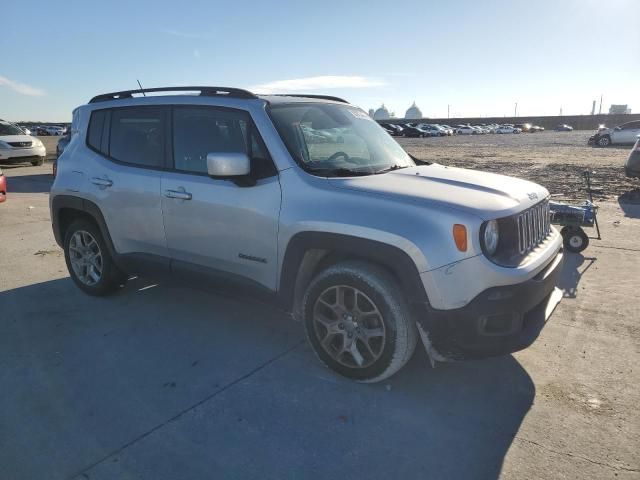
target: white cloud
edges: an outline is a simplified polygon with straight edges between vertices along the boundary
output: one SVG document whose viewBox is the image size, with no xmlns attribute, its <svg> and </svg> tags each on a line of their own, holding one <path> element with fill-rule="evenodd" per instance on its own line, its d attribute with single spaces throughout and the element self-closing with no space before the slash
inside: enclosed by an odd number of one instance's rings
<svg viewBox="0 0 640 480">
<path fill-rule="evenodd" d="M 212 38 L 212 33 L 187 32 L 171 29 L 164 29 L 160 31 L 165 34 L 188 39 L 195 39 L 204 40 Z"/>
<path fill-rule="evenodd" d="M 327 75 L 323 76 L 310 77 L 297 79 L 279 80 L 250 87 L 250 90 L 262 93 L 290 92 L 301 91 L 309 91 L 339 88 L 365 88 L 385 85 L 385 82 L 378 79 L 360 76 L 347 76 Z"/>
<path fill-rule="evenodd" d="M 45 94 L 43 90 L 29 85 L 13 81 L 5 77 L 0 75 L 0 86 L 5 86 L 17 93 L 24 95 L 31 96 L 41 96 Z"/>
</svg>

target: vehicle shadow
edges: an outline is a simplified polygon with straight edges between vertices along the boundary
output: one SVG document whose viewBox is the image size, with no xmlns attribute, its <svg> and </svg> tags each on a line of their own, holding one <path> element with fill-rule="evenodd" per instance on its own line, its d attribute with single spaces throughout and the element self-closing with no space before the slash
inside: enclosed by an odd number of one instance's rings
<svg viewBox="0 0 640 480">
<path fill-rule="evenodd" d="M 53 174 L 34 174 L 32 175 L 18 175 L 9 177 L 7 181 L 9 194 L 14 193 L 49 193 L 53 180 Z"/>
<path fill-rule="evenodd" d="M 636 188 L 621 194 L 618 198 L 618 202 L 620 207 L 623 211 L 626 217 L 635 218 L 640 218 L 640 188 Z"/>
<path fill-rule="evenodd" d="M 563 298 L 576 298 L 578 293 L 578 285 L 582 277 L 591 266 L 597 261 L 597 257 L 585 257 L 579 253 L 573 253 L 565 251 L 563 269 L 559 278 L 557 287 L 563 290 Z"/>
<path fill-rule="evenodd" d="M 0 470 L 6 478 L 65 478 L 85 472 L 93 478 L 90 467 L 114 469 L 105 478 L 122 478 L 144 472 L 151 478 L 162 478 L 180 464 L 180 478 L 201 478 L 203 471 L 213 471 L 221 476 L 326 478 L 339 475 L 343 478 L 499 478 L 504 458 L 535 398 L 535 386 L 527 373 L 513 356 L 431 367 L 420 343 L 411 362 L 393 378 L 378 384 L 364 385 L 340 377 L 321 366 L 303 339 L 302 326 L 265 305 L 177 287 L 163 287 L 138 278 L 130 281 L 122 291 L 107 299 L 83 295 L 68 277 L 1 292 L 0 350 L 6 360 L 0 363 L 4 394 L 0 398 L 0 424 L 9 443 L 0 448 Z M 126 445 L 117 462 L 98 462 Z M 197 407 L 197 415 L 183 414 Z"/>
</svg>

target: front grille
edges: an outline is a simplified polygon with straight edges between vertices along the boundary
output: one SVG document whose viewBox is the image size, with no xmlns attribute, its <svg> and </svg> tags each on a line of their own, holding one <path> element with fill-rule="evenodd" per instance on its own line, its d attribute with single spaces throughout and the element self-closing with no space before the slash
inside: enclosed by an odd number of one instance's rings
<svg viewBox="0 0 640 480">
<path fill-rule="evenodd" d="M 549 200 L 545 199 L 517 216 L 518 246 L 519 252 L 522 256 L 537 246 L 550 234 L 550 221 Z"/>
<path fill-rule="evenodd" d="M 7 142 L 10 146 L 18 148 L 27 148 L 32 146 L 32 142 L 30 141 L 26 141 L 22 142 Z"/>
</svg>

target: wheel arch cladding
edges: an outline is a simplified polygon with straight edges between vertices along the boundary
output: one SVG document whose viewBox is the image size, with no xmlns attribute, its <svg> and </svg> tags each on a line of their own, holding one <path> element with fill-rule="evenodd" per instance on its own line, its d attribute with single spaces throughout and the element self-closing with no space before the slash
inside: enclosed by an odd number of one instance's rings
<svg viewBox="0 0 640 480">
<path fill-rule="evenodd" d="M 54 236 L 58 245 L 63 246 L 66 230 L 75 219 L 82 218 L 91 221 L 96 224 L 102 235 L 110 254 L 115 257 L 116 253 L 103 215 L 99 207 L 94 203 L 88 200 L 78 197 L 70 195 L 58 195 L 52 201 L 52 227 L 54 232 Z"/>
<path fill-rule="evenodd" d="M 403 250 L 395 246 L 370 239 L 341 234 L 322 232 L 300 232 L 292 237 L 287 246 L 283 260 L 278 293 L 284 308 L 296 314 L 300 313 L 299 306 L 303 294 L 314 275 L 320 270 L 343 259 L 357 259 L 379 265 L 392 274 L 399 284 L 410 303 L 429 301 L 418 271 L 411 257 Z"/>
</svg>

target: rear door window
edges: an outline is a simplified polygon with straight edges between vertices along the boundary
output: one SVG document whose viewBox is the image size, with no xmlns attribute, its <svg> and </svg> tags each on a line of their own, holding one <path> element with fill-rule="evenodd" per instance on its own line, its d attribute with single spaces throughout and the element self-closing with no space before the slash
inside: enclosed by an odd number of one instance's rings
<svg viewBox="0 0 640 480">
<path fill-rule="evenodd" d="M 160 168 L 164 166 L 166 135 L 166 109 L 161 107 L 141 107 L 136 108 L 121 108 L 113 109 L 111 113 L 109 151 L 109 156 L 115 160 L 137 166 L 153 168 Z"/>
</svg>

